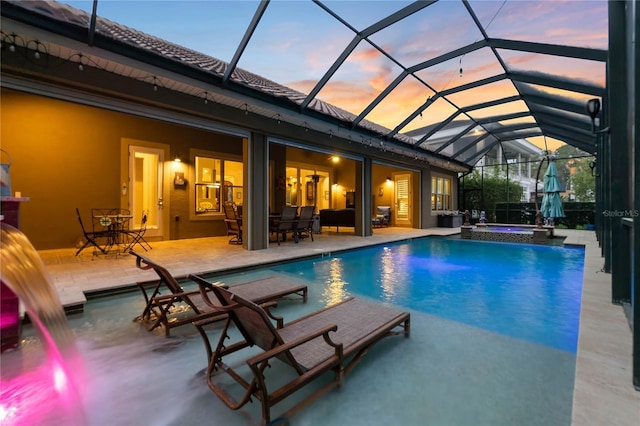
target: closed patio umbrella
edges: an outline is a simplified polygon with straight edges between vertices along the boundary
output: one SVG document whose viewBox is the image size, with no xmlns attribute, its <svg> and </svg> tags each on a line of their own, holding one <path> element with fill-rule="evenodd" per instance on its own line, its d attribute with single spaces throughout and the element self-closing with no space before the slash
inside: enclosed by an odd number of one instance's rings
<svg viewBox="0 0 640 426">
<path fill-rule="evenodd" d="M 553 221 L 555 218 L 564 217 L 564 213 L 560 193 L 562 190 L 558 179 L 557 168 L 554 160 L 550 158 L 548 167 L 544 175 L 544 193 L 540 209 L 543 217 L 550 219 L 550 225 L 553 225 Z"/>
</svg>

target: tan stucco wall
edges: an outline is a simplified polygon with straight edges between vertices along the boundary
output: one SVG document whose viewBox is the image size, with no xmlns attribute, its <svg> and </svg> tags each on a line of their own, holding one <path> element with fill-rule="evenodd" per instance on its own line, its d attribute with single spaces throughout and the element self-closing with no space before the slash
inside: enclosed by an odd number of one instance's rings
<svg viewBox="0 0 640 426">
<path fill-rule="evenodd" d="M 37 249 L 74 247 L 81 235 L 74 208 L 79 207 L 85 222 L 90 222 L 90 209 L 94 207 L 128 207 L 121 204 L 121 171 L 122 163 L 121 138 L 127 138 L 169 145 L 171 153 L 188 153 L 191 147 L 242 155 L 242 144 L 239 138 L 76 104 L 3 89 L 0 100 L 1 147 L 11 155 L 13 162 L 10 171 L 13 192 L 18 191 L 31 200 L 21 206 L 21 228 Z M 169 238 L 188 238 L 207 235 L 225 235 L 223 220 L 209 221 L 188 221 L 188 204 L 184 202 L 184 195 L 191 187 L 176 192 L 171 184 L 169 203 Z M 174 222 L 175 216 L 180 216 L 180 222 Z M 187 168 L 189 159 L 185 157 Z"/>
</svg>

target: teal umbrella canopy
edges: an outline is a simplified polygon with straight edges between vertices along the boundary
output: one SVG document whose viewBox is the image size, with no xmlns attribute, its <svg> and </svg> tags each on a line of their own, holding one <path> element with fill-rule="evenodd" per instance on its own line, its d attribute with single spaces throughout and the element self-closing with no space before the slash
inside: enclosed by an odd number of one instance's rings
<svg viewBox="0 0 640 426">
<path fill-rule="evenodd" d="M 552 193 L 545 193 L 542 200 L 541 207 L 541 212 L 544 217 L 549 218 L 556 218 L 565 217 L 564 213 L 561 198 L 559 193 L 556 192 Z"/>
<path fill-rule="evenodd" d="M 544 178 L 544 193 L 540 210 L 544 218 L 554 218 L 565 217 L 564 213 L 560 193 L 562 189 L 559 183 L 555 161 L 551 160 L 545 173 Z"/>
<path fill-rule="evenodd" d="M 554 160 L 550 161 L 546 171 L 544 175 L 544 193 L 562 192 L 563 188 L 561 187 L 558 178 L 558 173 L 556 164 Z"/>
</svg>

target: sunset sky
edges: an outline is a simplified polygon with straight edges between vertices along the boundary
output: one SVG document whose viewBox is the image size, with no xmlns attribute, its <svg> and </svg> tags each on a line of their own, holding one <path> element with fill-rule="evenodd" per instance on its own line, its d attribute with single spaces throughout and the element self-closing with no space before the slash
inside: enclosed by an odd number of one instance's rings
<svg viewBox="0 0 640 426">
<path fill-rule="evenodd" d="M 406 1 L 324 1 L 325 5 L 353 27 L 349 28 L 310 0 L 272 0 L 238 65 L 242 68 L 307 94 L 317 83 L 354 37 L 354 31 L 360 31 L 411 3 Z M 405 69 L 484 38 L 461 1 L 446 0 L 437 2 L 370 36 L 371 43 L 361 42 L 319 93 L 319 98 L 357 115 Z M 105 18 L 229 62 L 232 58 L 258 5 L 258 1 L 218 1 L 98 0 L 98 14 Z M 607 1 L 500 1 L 469 1 L 479 20 L 487 28 L 488 37 L 605 49 L 608 45 Z M 392 130 L 437 91 L 452 88 L 504 72 L 491 50 L 485 48 L 422 70 L 407 78 L 383 101 L 365 118 Z M 526 70 L 605 86 L 605 64 L 515 51 L 499 50 L 509 70 Z M 450 96 L 448 100 L 461 107 L 517 94 L 515 87 L 508 80 Z M 400 132 L 404 132 L 443 121 L 456 110 L 451 104 L 442 100 L 435 103 Z M 473 113 L 476 119 L 489 115 L 523 110 L 524 102 L 514 102 L 486 111 L 480 110 Z M 62 1 L 90 12 L 93 1 Z M 574 98 L 573 94 L 542 87 L 533 88 Z M 531 142 L 542 145 L 542 138 L 530 138 Z M 558 143 L 547 138 L 552 147 Z"/>
</svg>

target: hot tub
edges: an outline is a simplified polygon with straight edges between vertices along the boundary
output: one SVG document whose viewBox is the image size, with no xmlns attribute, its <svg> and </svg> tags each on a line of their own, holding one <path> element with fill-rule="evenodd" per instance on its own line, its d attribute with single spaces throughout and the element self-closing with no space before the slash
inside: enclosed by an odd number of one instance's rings
<svg viewBox="0 0 640 426">
<path fill-rule="evenodd" d="M 466 239 L 490 241 L 509 242 L 543 244 L 548 244 L 549 240 L 553 238 L 553 227 L 537 227 L 533 225 L 501 224 L 479 224 L 476 226 L 461 226 L 461 238 Z"/>
</svg>

